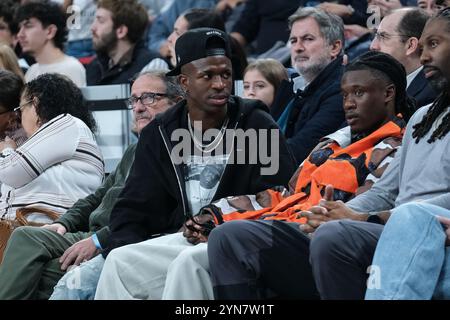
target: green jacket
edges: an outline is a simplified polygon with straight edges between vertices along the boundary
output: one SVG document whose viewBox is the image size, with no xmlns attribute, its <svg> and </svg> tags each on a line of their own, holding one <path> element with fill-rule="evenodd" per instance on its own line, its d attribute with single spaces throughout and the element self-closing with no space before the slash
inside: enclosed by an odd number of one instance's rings
<svg viewBox="0 0 450 320">
<path fill-rule="evenodd" d="M 87 232 L 95 232 L 101 245 L 103 246 L 110 233 L 108 225 L 111 212 L 119 195 L 123 188 L 133 162 L 136 148 L 136 143 L 128 147 L 124 154 L 115 171 L 110 174 L 99 188 L 92 194 L 84 198 L 79 200 L 58 219 L 54 222 L 64 225 L 68 232 L 73 233 L 82 231 Z"/>
</svg>

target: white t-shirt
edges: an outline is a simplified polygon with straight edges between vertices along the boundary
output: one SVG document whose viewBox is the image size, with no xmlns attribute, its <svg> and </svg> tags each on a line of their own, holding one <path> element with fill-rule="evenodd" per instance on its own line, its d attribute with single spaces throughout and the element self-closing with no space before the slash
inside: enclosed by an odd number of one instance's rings
<svg viewBox="0 0 450 320">
<path fill-rule="evenodd" d="M 78 87 L 82 87 L 86 86 L 86 72 L 84 66 L 75 58 L 70 56 L 64 55 L 64 58 L 60 61 L 50 64 L 42 64 L 36 63 L 31 66 L 26 72 L 25 77 L 26 83 L 36 78 L 40 75 L 47 73 L 58 73 L 66 76 L 72 80 Z"/>
<path fill-rule="evenodd" d="M 203 206 L 210 204 L 217 190 L 220 180 L 225 168 L 229 155 L 225 154 L 224 155 L 212 156 L 196 156 L 194 155 L 190 156 L 186 164 L 185 183 L 189 207 L 193 215 L 196 215 Z"/>
</svg>

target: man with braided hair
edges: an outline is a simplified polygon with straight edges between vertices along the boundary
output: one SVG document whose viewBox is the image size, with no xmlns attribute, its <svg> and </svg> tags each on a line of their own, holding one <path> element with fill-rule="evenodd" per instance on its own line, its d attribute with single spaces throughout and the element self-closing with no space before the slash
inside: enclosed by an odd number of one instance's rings
<svg viewBox="0 0 450 320">
<path fill-rule="evenodd" d="M 266 190 L 254 196 L 242 196 L 231 199 L 223 199 L 209 206 L 218 225 L 209 236 L 208 253 L 211 277 L 215 298 L 220 299 L 297 298 L 309 299 L 317 297 L 309 260 L 309 250 L 310 236 L 301 230 L 309 227 L 305 222 L 310 214 L 306 211 L 319 203 L 322 197 L 334 200 L 347 201 L 355 195 L 363 194 L 384 174 L 387 164 L 395 153 L 393 141 L 401 142 L 402 122 L 396 115 L 415 108 L 406 95 L 406 76 L 404 67 L 390 55 L 379 52 L 367 52 L 346 66 L 341 85 L 344 112 L 349 126 L 326 137 L 321 145 L 317 147 L 303 163 L 291 179 L 289 190 Z M 328 185 L 334 185 L 334 195 L 331 189 Z M 294 274 L 285 270 L 296 270 Z"/>
<path fill-rule="evenodd" d="M 450 162 L 448 150 L 450 146 L 450 115 L 449 110 L 450 86 L 450 7 L 441 11 L 427 22 L 419 42 L 421 49 L 421 62 L 424 66 L 425 76 L 439 95 L 435 102 L 418 110 L 409 121 L 403 140 L 402 150 L 398 152 L 381 179 L 367 192 L 345 204 L 326 200 L 321 203 L 323 212 L 311 216 L 308 223 L 312 230 L 322 222 L 346 217 L 352 219 L 325 223 L 316 231 L 310 247 L 310 258 L 317 287 L 323 299 L 363 299 L 366 291 L 367 267 L 372 264 L 366 298 L 371 299 L 424 299 L 450 297 L 450 290 L 444 288 L 449 282 L 445 280 L 450 263 L 448 247 L 450 218 L 450 178 L 447 173 Z"/>
</svg>

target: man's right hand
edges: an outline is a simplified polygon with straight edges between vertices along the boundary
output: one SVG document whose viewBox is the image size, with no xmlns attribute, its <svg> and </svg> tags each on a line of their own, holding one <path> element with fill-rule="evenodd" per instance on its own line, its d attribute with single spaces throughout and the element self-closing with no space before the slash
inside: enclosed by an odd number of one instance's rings
<svg viewBox="0 0 450 320">
<path fill-rule="evenodd" d="M 56 223 L 52 224 L 48 224 L 41 227 L 47 229 L 59 233 L 57 234 L 63 235 L 67 232 L 66 228 L 61 224 L 59 223 Z"/>
<path fill-rule="evenodd" d="M 207 242 L 208 237 L 203 234 L 204 230 L 205 229 L 198 224 L 203 224 L 209 221 L 214 221 L 213 215 L 209 214 L 202 214 L 194 217 L 185 222 L 184 227 L 183 235 L 189 243 L 191 243 L 195 245 L 202 242 Z M 195 219 L 195 223 L 193 220 L 191 219 Z"/>
</svg>

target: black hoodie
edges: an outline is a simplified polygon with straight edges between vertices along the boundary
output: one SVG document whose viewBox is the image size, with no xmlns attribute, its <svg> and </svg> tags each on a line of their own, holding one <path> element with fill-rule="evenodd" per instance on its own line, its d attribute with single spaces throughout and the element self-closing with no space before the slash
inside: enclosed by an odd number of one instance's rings
<svg viewBox="0 0 450 320">
<path fill-rule="evenodd" d="M 170 156 L 173 146 L 170 138 L 174 130 L 178 128 L 187 128 L 187 114 L 186 101 L 182 101 L 158 117 L 145 127 L 140 137 L 136 151 L 135 160 L 123 190 L 111 214 L 110 223 L 111 234 L 107 247 L 102 254 L 106 257 L 112 249 L 126 245 L 143 241 L 160 234 L 177 232 L 190 215 L 187 200 L 184 181 L 183 165 L 175 165 Z M 254 194 L 273 186 L 286 185 L 296 168 L 294 160 L 289 151 L 285 140 L 280 133 L 279 143 L 279 172 L 275 175 L 261 175 L 260 169 L 264 166 L 259 163 L 255 164 L 227 164 L 213 200 L 235 195 Z M 247 100 L 231 96 L 228 105 L 229 128 L 245 129 L 278 129 L 277 125 L 269 114 L 266 106 L 257 100 Z M 233 152 L 241 152 L 236 150 L 236 142 L 233 146 Z M 248 152 L 247 147 L 243 152 Z"/>
</svg>

